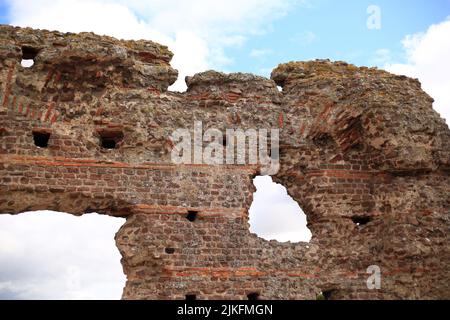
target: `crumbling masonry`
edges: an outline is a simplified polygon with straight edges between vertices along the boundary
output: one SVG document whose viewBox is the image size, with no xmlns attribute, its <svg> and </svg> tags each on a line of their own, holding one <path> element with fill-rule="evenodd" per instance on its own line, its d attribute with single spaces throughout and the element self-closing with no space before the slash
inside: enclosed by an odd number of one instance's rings
<svg viewBox="0 0 450 320">
<path fill-rule="evenodd" d="M 343 62 L 316 61 L 283 63 L 272 72 L 271 80 L 250 74 L 226 74 L 210 71 L 187 77 L 188 90 L 182 93 L 167 91 L 177 78 L 177 72 L 169 64 L 173 54 L 165 47 L 150 41 L 122 41 L 89 33 L 73 34 L 0 26 L 0 213 L 11 213 L 47 209 L 77 214 L 94 212 L 127 218 L 115 237 L 127 279 L 123 294 L 124 299 L 243 299 L 258 297 L 262 299 L 315 299 L 320 291 L 329 299 L 450 299 L 450 130 L 432 107 L 432 101 L 416 80 L 375 69 L 354 66 Z M 248 211 L 255 190 L 252 181 L 260 169 L 254 165 L 174 165 L 171 161 L 171 133 L 178 128 L 192 128 L 195 120 L 202 121 L 204 128 L 280 128 L 280 170 L 273 178 L 284 186 L 305 212 L 313 235 L 311 242 L 299 244 L 268 242 L 249 232 Z M 381 289 L 368 289 L 366 269 L 373 264 L 381 268 Z M 21 66 L 21 59 L 34 59 L 34 66 L 27 68 Z"/>
</svg>

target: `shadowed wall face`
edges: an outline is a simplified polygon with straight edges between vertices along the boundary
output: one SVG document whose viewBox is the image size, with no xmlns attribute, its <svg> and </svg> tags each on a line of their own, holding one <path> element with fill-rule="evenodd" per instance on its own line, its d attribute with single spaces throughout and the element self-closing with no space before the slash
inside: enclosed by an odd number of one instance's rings
<svg viewBox="0 0 450 320">
<path fill-rule="evenodd" d="M 149 41 L 121 41 L 88 33 L 70 34 L 0 26 L 0 212 L 13 213 L 44 209 L 80 214 L 92 211 L 128 219 L 115 236 L 127 280 L 122 298 L 155 299 L 159 298 L 244 299 L 251 297 L 281 299 L 315 299 L 320 292 L 329 299 L 396 298 L 450 298 L 449 200 L 450 184 L 450 130 L 432 107 L 432 99 L 422 91 L 418 81 L 374 69 L 360 68 L 341 62 L 323 60 L 282 64 L 272 72 L 272 80 L 248 74 L 226 74 L 210 71 L 186 78 L 188 89 L 185 93 L 168 92 L 167 88 L 177 79 L 177 72 L 170 67 L 171 54 L 166 47 Z M 248 211 L 255 190 L 252 181 L 261 169 L 256 165 L 175 165 L 171 160 L 173 130 L 184 128 L 193 131 L 194 121 L 201 121 L 204 129 L 280 129 L 280 169 L 273 179 L 283 185 L 306 213 L 313 236 L 310 243 L 289 244 L 266 241 L 249 232 Z M 381 271 L 381 287 L 373 289 L 366 269 L 376 265 Z M 31 56 L 35 64 L 27 68 L 21 67 L 21 60 Z"/>
</svg>

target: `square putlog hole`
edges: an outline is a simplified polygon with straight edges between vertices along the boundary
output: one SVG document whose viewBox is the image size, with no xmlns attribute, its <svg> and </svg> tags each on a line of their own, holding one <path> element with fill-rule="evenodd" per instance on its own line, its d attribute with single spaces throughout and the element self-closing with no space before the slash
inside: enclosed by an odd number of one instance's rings
<svg viewBox="0 0 450 320">
<path fill-rule="evenodd" d="M 40 148 L 46 148 L 48 147 L 48 143 L 51 135 L 51 133 L 47 131 L 43 131 L 35 130 L 32 133 L 35 146 L 39 147 Z"/>
<path fill-rule="evenodd" d="M 124 136 L 123 132 L 120 130 L 110 130 L 104 129 L 106 130 L 99 130 L 97 131 L 99 136 L 100 142 L 100 146 L 104 149 L 116 149 L 118 148 L 118 144 L 123 140 Z"/>
</svg>

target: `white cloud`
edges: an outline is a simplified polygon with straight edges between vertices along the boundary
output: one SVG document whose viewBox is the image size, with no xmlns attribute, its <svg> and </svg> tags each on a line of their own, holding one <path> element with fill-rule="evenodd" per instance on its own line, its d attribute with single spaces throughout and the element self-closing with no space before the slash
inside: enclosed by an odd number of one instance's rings
<svg viewBox="0 0 450 320">
<path fill-rule="evenodd" d="M 263 33 L 270 29 L 271 21 L 285 14 L 291 6 L 303 2 L 298 0 L 233 0 L 221 1 L 199 0 L 149 0 L 145 1 L 131 0 L 46 0 L 9 0 L 11 24 L 71 32 L 92 31 L 99 34 L 104 34 L 126 39 L 150 39 L 166 45 L 176 54 L 172 64 L 180 73 L 177 83 L 171 89 L 180 90 L 185 89 L 184 76 L 210 69 L 221 69 L 233 62 L 225 53 L 226 47 L 241 46 L 248 36 Z"/>
<path fill-rule="evenodd" d="M 273 53 L 273 50 L 269 49 L 252 49 L 249 54 L 250 57 L 255 58 L 262 58 Z"/>
<path fill-rule="evenodd" d="M 388 49 L 378 49 L 375 53 L 373 58 L 371 59 L 371 63 L 378 66 L 383 66 L 391 62 L 392 58 L 392 55 L 390 50 Z"/>
<path fill-rule="evenodd" d="M 402 42 L 407 58 L 407 63 L 389 64 L 384 67 L 392 73 L 404 75 L 417 78 L 421 81 L 423 89 L 435 99 L 434 108 L 441 116 L 447 120 L 447 124 L 450 124 L 450 25 L 450 17 L 441 23 L 430 26 L 426 32 L 407 36 Z"/>
<path fill-rule="evenodd" d="M 303 241 L 308 243 L 312 235 L 307 226 L 306 216 L 298 205 L 287 193 L 286 188 L 279 184 L 274 183 L 271 177 L 257 177 L 253 180 L 257 190 L 254 194 L 254 199 L 249 211 L 250 217 L 249 221 L 250 225 L 250 231 L 267 240 L 272 240 L 298 242 Z"/>
<path fill-rule="evenodd" d="M 258 69 L 256 74 L 267 78 L 271 78 L 270 77 L 272 70 L 277 66 L 272 66 L 274 67 L 266 67 L 260 68 Z"/>
<path fill-rule="evenodd" d="M 9 215 L 0 215 L 0 299 L 120 299 L 125 280 L 120 261 L 120 254 L 115 245 L 114 236 L 120 227 L 124 223 L 124 219 L 92 214 L 77 217 L 67 214 L 48 211 L 40 211 L 15 216 Z"/>
</svg>

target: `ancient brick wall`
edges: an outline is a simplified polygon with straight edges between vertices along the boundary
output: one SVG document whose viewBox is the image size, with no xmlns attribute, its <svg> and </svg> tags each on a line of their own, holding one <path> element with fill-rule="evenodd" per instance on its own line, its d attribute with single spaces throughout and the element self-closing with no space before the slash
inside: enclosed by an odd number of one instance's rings
<svg viewBox="0 0 450 320">
<path fill-rule="evenodd" d="M 450 129 L 432 108 L 432 99 L 422 91 L 418 81 L 374 69 L 360 68 L 341 62 L 322 60 L 282 64 L 272 72 L 272 80 L 248 74 L 226 74 L 210 71 L 186 78 L 188 89 L 183 93 L 167 91 L 178 74 L 170 65 L 172 54 L 166 47 L 149 41 L 121 41 L 88 33 L 70 34 L 0 26 L 0 213 L 11 213 L 47 209 L 77 214 L 95 212 L 128 218 L 115 237 L 127 278 L 123 295 L 124 299 L 183 299 L 188 295 L 195 295 L 197 299 L 247 299 L 247 294 L 258 293 L 261 299 L 315 299 L 320 291 L 332 299 L 401 299 L 450 298 L 450 196 Z M 173 145 L 170 135 L 177 127 L 192 130 L 194 121 L 202 121 L 204 128 L 280 129 L 280 169 L 273 179 L 283 184 L 306 213 L 313 237 L 310 243 L 290 244 L 264 240 L 249 232 L 248 213 L 254 190 L 252 179 L 261 171 L 257 165 L 237 165 L 173 164 L 170 156 Z M 382 273 L 381 289 L 370 290 L 367 286 L 367 266 L 378 265 Z M 34 58 L 34 65 L 28 69 L 21 66 L 22 58 Z"/>
</svg>

